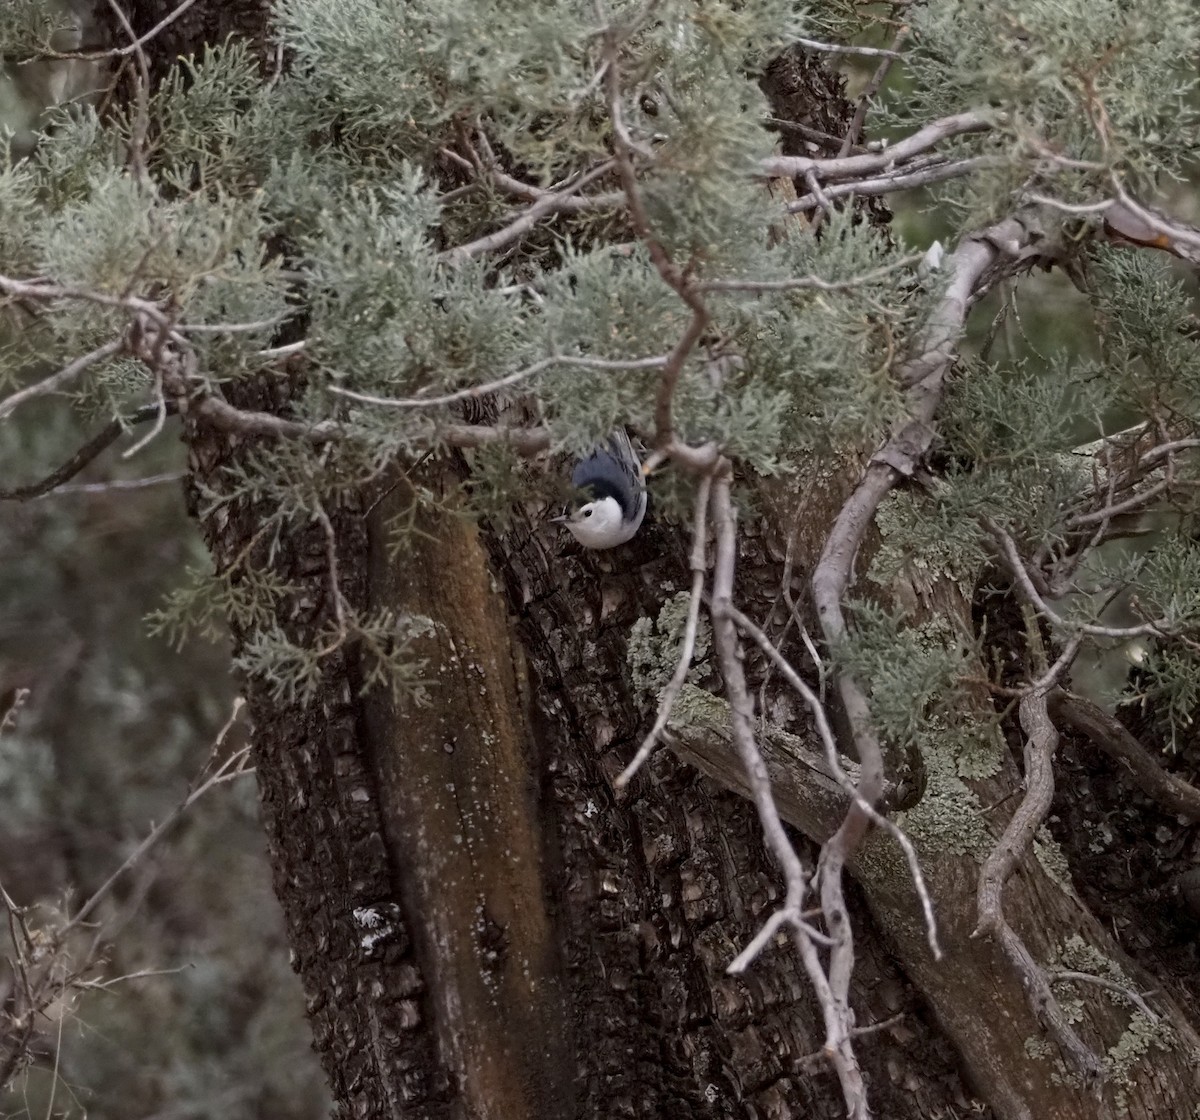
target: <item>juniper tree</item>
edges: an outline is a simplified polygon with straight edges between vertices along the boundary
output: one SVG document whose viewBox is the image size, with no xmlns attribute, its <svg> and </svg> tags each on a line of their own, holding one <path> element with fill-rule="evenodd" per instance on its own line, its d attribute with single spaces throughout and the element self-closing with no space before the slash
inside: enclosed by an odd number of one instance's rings
<svg viewBox="0 0 1200 1120">
<path fill-rule="evenodd" d="M 290 0 L 226 5 L 104 2 L 94 12 L 107 89 L 48 112 L 29 157 L 11 160 L 0 178 L 0 288 L 8 302 L 6 426 L 37 396 L 64 395 L 137 451 L 177 427 L 189 453 L 188 499 L 213 559 L 154 619 L 171 634 L 225 619 L 250 708 L 265 827 L 318 1049 L 343 1116 L 925 1115 L 957 1107 L 954 1089 L 913 1069 L 935 1036 L 947 1039 L 979 1102 L 999 1117 L 1185 1116 L 1196 1103 L 1194 1008 L 1114 937 L 1071 888 L 1072 861 L 1046 830 L 1060 739 L 1075 735 L 1128 759 L 1146 792 L 1194 822 L 1200 794 L 1163 768 L 1187 759 L 1195 695 L 1200 559 L 1193 538 L 1198 356 L 1188 292 L 1171 259 L 1196 262 L 1200 236 L 1178 216 L 1196 128 L 1195 13 L 1182 1 L 798 7 L 787 1 L 526 4 Z M 544 523 L 570 461 L 621 424 L 646 442 L 653 523 L 613 557 L 582 556 Z M 1014 308 L 1046 269 L 1076 289 L 1092 329 L 1078 345 L 1022 346 Z M 945 228 L 937 243 L 904 236 L 879 198 L 925 187 Z M 53 56 L 43 7 L 13 6 L 2 25 L 9 57 Z M 1133 642 L 1140 670 L 1107 693 L 1080 694 L 1082 660 Z M 913 1034 L 888 1037 L 889 989 L 908 986 Z M 856 102 L 833 66 L 858 58 L 869 76 Z M 7 488 L 18 499 L 63 481 L 62 471 Z"/>
</svg>

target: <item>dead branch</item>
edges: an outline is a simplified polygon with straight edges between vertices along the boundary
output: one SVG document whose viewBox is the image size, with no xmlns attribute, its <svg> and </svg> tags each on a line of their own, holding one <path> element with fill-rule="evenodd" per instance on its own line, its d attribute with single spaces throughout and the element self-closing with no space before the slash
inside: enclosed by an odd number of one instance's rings
<svg viewBox="0 0 1200 1120">
<path fill-rule="evenodd" d="M 802 698 L 813 716 L 825 754 L 826 765 L 844 791 L 858 807 L 872 822 L 892 835 L 904 853 L 925 918 L 927 937 L 934 958 L 940 960 L 942 956 L 932 904 L 915 850 L 902 829 L 860 796 L 857 785 L 843 767 L 833 732 L 823 705 L 817 695 L 803 680 L 766 634 L 739 610 L 731 606 L 729 610 L 737 626 L 757 643 Z"/>
<path fill-rule="evenodd" d="M 895 170 L 901 164 L 935 147 L 944 140 L 965 134 L 990 130 L 997 121 L 996 115 L 979 110 L 954 115 L 935 121 L 881 151 L 861 155 L 821 158 L 795 156 L 771 156 L 759 162 L 759 174 L 768 177 L 803 178 L 810 170 L 824 181 L 859 178 Z"/>
<path fill-rule="evenodd" d="M 395 408 L 411 409 L 441 406 L 479 397 L 508 388 L 557 365 L 563 365 L 602 370 L 636 370 L 662 368 L 669 359 L 668 355 L 624 360 L 555 355 L 536 362 L 529 366 L 489 382 L 468 387 L 434 397 L 386 398 L 334 386 L 328 387 L 330 393 L 360 402 Z"/>
<path fill-rule="evenodd" d="M 244 702 L 238 697 L 226 723 L 215 738 L 205 767 L 184 799 L 145 838 L 72 917 L 48 928 L 32 929 L 23 910 L 1 886 L 0 901 L 4 908 L 15 959 L 7 961 L 13 977 L 0 1036 L 0 1088 L 4 1088 L 22 1068 L 37 1032 L 39 1022 L 53 1005 L 65 999 L 74 991 L 99 986 L 86 975 L 94 964 L 104 930 L 100 929 L 76 961 L 69 947 L 69 935 L 88 921 L 119 880 L 144 857 L 197 801 L 212 789 L 252 771 L 247 765 L 248 746 L 221 760 L 219 756 L 227 736 L 238 719 Z"/>
<path fill-rule="evenodd" d="M 786 833 L 772 793 L 769 777 L 755 738 L 753 704 L 747 688 L 738 645 L 736 627 L 731 611 L 737 546 L 736 518 L 731 499 L 731 476 L 727 462 L 714 474 L 713 509 L 717 540 L 713 579 L 712 610 L 714 638 L 731 712 L 734 741 L 752 791 L 752 795 L 766 842 L 782 869 L 787 890 L 784 906 L 754 941 L 729 967 L 730 973 L 743 970 L 779 927 L 787 926 L 816 993 L 826 1024 L 825 1048 L 836 1071 L 851 1120 L 866 1120 L 869 1116 L 865 1086 L 851 1042 L 853 1019 L 848 1000 L 849 967 L 854 959 L 852 931 L 840 895 L 840 877 L 828 884 L 822 880 L 822 908 L 827 925 L 831 962 L 827 969 L 819 960 L 815 944 L 801 915 L 808 884 L 801 862 Z"/>
<path fill-rule="evenodd" d="M 1058 629 L 1091 636 L 1119 639 L 1127 639 L 1140 636 L 1165 633 L 1169 621 L 1166 617 L 1131 627 L 1113 627 L 1065 619 L 1049 606 L 1036 587 L 1030 571 L 1021 557 L 1013 537 L 988 517 L 983 523 L 997 542 L 1005 560 L 1024 596 L 1040 615 Z"/>
<path fill-rule="evenodd" d="M 882 499 L 900 480 L 913 474 L 931 444 L 934 433 L 933 423 L 942 395 L 944 379 L 956 355 L 957 342 L 970 307 L 987 291 L 986 278 L 1005 255 L 1010 269 L 1026 260 L 1033 234 L 1021 218 L 1013 217 L 963 239 L 949 261 L 952 279 L 916 345 L 914 355 L 901 366 L 897 375 L 907 391 L 908 417 L 898 421 L 889 440 L 874 455 L 856 489 L 844 503 L 830 531 L 811 580 L 814 601 L 827 643 L 836 647 L 848 632 L 840 602 L 850 582 L 854 560 Z M 883 773 L 882 750 L 873 729 L 866 697 L 858 683 L 844 672 L 837 675 L 837 683 L 863 769 L 859 792 L 868 804 L 877 804 Z M 866 816 L 848 817 L 849 826 L 861 835 Z"/>
<path fill-rule="evenodd" d="M 120 353 L 124 346 L 123 339 L 112 340 L 73 360 L 54 374 L 14 392 L 0 402 L 0 422 L 27 400 L 57 392 L 69 386 L 88 368 Z"/>
<path fill-rule="evenodd" d="M 801 213 L 828 206 L 833 199 L 853 195 L 859 197 L 878 196 L 935 184 L 971 174 L 985 167 L 1001 165 L 998 157 L 977 156 L 954 161 L 939 161 L 917 169 L 907 170 L 899 168 L 881 175 L 825 186 L 820 192 L 812 191 L 787 204 L 784 211 L 790 214 Z"/>
<path fill-rule="evenodd" d="M 658 713 L 654 724 L 631 761 L 616 779 L 614 785 L 619 790 L 624 788 L 650 756 L 669 720 L 673 706 L 685 681 L 693 659 L 705 578 L 707 570 L 706 549 L 708 532 L 707 523 L 712 483 L 711 473 L 700 477 L 695 500 L 690 565 L 693 575 L 683 640 L 676 669 L 662 695 Z"/>
<path fill-rule="evenodd" d="M 812 289 L 827 292 L 846 291 L 867 283 L 871 283 L 919 263 L 925 257 L 924 252 L 905 256 L 889 264 L 843 281 L 830 281 L 812 274 L 800 277 L 768 281 L 758 281 L 750 279 L 715 279 L 699 283 L 696 288 L 702 292 L 716 291 L 735 292 L 745 291 L 753 293 Z"/>
<path fill-rule="evenodd" d="M 512 243 L 531 230 L 543 219 L 556 213 L 613 208 L 625 198 L 621 192 L 591 197 L 579 197 L 578 193 L 582 188 L 611 171 L 612 165 L 607 162 L 580 175 L 568 186 L 556 191 L 539 191 L 530 205 L 502 228 L 463 245 L 457 246 L 440 254 L 441 259 L 451 264 L 458 263 L 495 251 Z"/>
<path fill-rule="evenodd" d="M 1138 787 L 1167 811 L 1194 822 L 1200 821 L 1200 790 L 1163 768 L 1141 742 L 1113 716 L 1089 700 L 1061 689 L 1056 689 L 1048 695 L 1049 709 L 1054 718 L 1086 736 L 1098 748 L 1119 762 Z"/>
<path fill-rule="evenodd" d="M 1047 686 L 1029 689 L 1019 701 L 1020 722 L 1025 734 L 1025 794 L 981 868 L 977 886 L 977 925 L 971 937 L 989 936 L 997 942 L 1020 979 L 1030 1008 L 1060 1047 L 1075 1069 L 1092 1083 L 1103 1077 L 1103 1062 L 1083 1043 L 1052 991 L 1045 971 L 1035 960 L 1022 939 L 1008 923 L 1002 909 L 1003 886 L 1026 855 L 1051 806 L 1054 789 L 1053 756 L 1059 737 L 1047 710 Z M 1025 604 L 1026 632 L 1037 665 L 1044 669 L 1046 660 L 1032 604 Z"/>
<path fill-rule="evenodd" d="M 0 501 L 26 501 L 49 493 L 76 475 L 113 443 L 131 426 L 139 425 L 155 418 L 159 412 L 157 404 L 144 407 L 125 420 L 112 420 L 64 463 L 42 479 L 35 482 L 11 488 L 0 488 Z M 172 413 L 175 409 L 174 403 L 167 405 Z"/>
</svg>

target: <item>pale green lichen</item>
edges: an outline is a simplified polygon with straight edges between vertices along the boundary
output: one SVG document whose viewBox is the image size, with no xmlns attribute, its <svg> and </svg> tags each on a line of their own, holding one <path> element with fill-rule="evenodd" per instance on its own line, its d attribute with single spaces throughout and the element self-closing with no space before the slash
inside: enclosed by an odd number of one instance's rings
<svg viewBox="0 0 1200 1120">
<path fill-rule="evenodd" d="M 899 578 L 914 579 L 926 583 L 946 579 L 966 585 L 973 584 L 983 558 L 978 542 L 979 530 L 975 524 L 960 524 L 953 528 L 943 519 L 936 516 L 937 504 L 926 496 L 909 491 L 895 490 L 880 504 L 875 523 L 883 540 L 867 571 L 867 579 L 886 588 Z"/>
<path fill-rule="evenodd" d="M 1048 1061 L 1054 1058 L 1053 1052 L 1047 1041 L 1040 1037 L 1026 1037 L 1024 1044 L 1025 1052 L 1030 1058 L 1039 1061 Z"/>
<path fill-rule="evenodd" d="M 670 725 L 679 728 L 720 729 L 727 733 L 730 721 L 730 710 L 727 702 L 711 693 L 696 686 L 685 684 L 681 689 L 672 707 Z"/>
<path fill-rule="evenodd" d="M 681 591 L 664 602 L 656 620 L 643 617 L 636 621 L 631 630 L 627 648 L 632 682 L 638 690 L 656 697 L 666 686 L 677 668 L 684 638 L 690 595 Z M 693 683 L 703 678 L 710 670 L 707 658 L 711 645 L 711 625 L 702 615 L 698 622 L 694 652 L 688 678 Z"/>
<path fill-rule="evenodd" d="M 1117 1108 L 1123 1113 L 1128 1109 L 1125 1090 L 1133 1086 L 1136 1068 L 1154 1047 L 1165 1052 L 1178 1043 L 1177 1035 L 1165 1020 L 1152 1018 L 1136 1003 L 1133 997 L 1107 987 L 1089 985 L 1115 1005 L 1132 1010 L 1129 1021 L 1119 1039 L 1107 1050 L 1104 1062 L 1108 1080 L 1119 1087 L 1116 1097 Z M 1058 968 L 1092 975 L 1133 990 L 1133 986 L 1120 965 L 1076 933 L 1067 938 L 1059 947 L 1055 955 Z M 1081 1019 L 1082 1003 L 1077 999 L 1065 1000 L 1059 999 L 1071 1022 Z M 1080 984 L 1077 980 L 1051 976 L 1051 981 L 1058 989 L 1067 984 Z"/>
<path fill-rule="evenodd" d="M 922 737 L 919 744 L 926 772 L 926 788 L 919 803 L 908 811 L 897 814 L 897 822 L 919 846 L 926 845 L 943 854 L 984 856 L 990 849 L 992 840 L 981 815 L 978 798 L 959 776 L 955 737 L 950 736 L 934 722 L 930 726 L 930 734 Z"/>
<path fill-rule="evenodd" d="M 1045 826 L 1038 830 L 1033 843 L 1033 850 L 1035 857 L 1045 872 L 1067 893 L 1074 894 L 1069 865 L 1066 855 Z"/>
<path fill-rule="evenodd" d="M 966 780 L 983 780 L 993 777 L 999 770 L 1003 760 L 1005 747 L 995 723 L 969 718 L 958 728 L 955 743 L 958 775 Z"/>
<path fill-rule="evenodd" d="M 1117 983 L 1127 983 L 1125 974 L 1118 964 L 1078 934 L 1073 934 L 1062 943 L 1056 955 L 1059 967 L 1069 970 L 1088 973 L 1104 977 Z"/>
<path fill-rule="evenodd" d="M 1177 1038 L 1172 1028 L 1163 1020 L 1153 1020 L 1140 1011 L 1133 1014 L 1127 1027 L 1117 1042 L 1107 1051 L 1104 1064 L 1109 1080 L 1120 1088 L 1115 1096 L 1115 1103 L 1122 1114 L 1128 1110 L 1126 1090 L 1133 1087 L 1135 1081 L 1134 1074 L 1136 1067 L 1146 1059 L 1152 1049 L 1167 1051 L 1176 1046 Z"/>
</svg>

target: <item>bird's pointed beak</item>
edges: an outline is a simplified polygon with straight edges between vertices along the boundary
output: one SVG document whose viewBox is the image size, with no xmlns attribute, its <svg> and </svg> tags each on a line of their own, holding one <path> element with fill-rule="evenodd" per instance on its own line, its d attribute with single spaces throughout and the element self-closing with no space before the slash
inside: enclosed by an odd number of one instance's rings
<svg viewBox="0 0 1200 1120">
<path fill-rule="evenodd" d="M 561 515 L 550 517 L 548 520 L 553 523 L 557 523 L 561 524 L 569 521 L 569 515 Z"/>
</svg>

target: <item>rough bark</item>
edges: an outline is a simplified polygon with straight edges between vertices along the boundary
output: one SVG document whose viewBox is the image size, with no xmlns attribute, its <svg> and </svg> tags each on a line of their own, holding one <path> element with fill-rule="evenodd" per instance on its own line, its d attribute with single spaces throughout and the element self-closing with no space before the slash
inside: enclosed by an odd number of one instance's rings
<svg viewBox="0 0 1200 1120">
<path fill-rule="evenodd" d="M 532 671 L 548 784 L 546 803 L 555 880 L 562 886 L 560 929 L 584 1046 L 576 1056 L 588 1074 L 579 1116 L 841 1116 L 845 1110 L 831 1075 L 818 1063 L 796 1061 L 819 1050 L 825 1033 L 801 968 L 788 951 L 773 951 L 743 979 L 728 976 L 724 969 L 781 899 L 779 873 L 765 853 L 756 816 L 747 801 L 697 774 L 668 750 L 658 752 L 624 798 L 614 796 L 611 783 L 635 751 L 652 702 L 631 686 L 626 645 L 629 629 L 688 581 L 681 536 L 668 525 L 645 529 L 620 557 L 583 553 L 553 529 L 527 522 L 490 542 L 495 567 L 503 573 Z M 874 1107 L 888 1117 L 929 1116 L 968 1099 L 919 1013 L 894 1032 L 880 1032 L 863 1047 Z M 885 951 L 864 953 L 853 992 L 861 1026 L 882 1022 L 915 1005 Z"/>
</svg>

